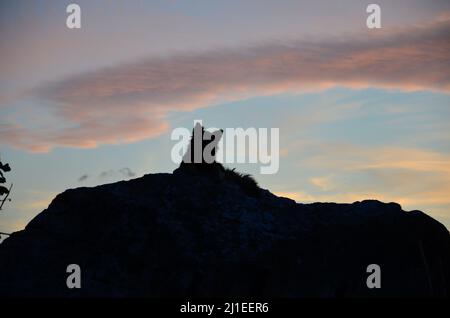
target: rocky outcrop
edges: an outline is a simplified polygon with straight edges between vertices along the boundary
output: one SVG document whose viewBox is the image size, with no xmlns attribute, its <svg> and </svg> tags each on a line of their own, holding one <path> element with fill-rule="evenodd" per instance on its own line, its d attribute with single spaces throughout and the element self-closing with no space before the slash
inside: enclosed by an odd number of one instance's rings
<svg viewBox="0 0 450 318">
<path fill-rule="evenodd" d="M 21 231 L 14 233 L 0 245 L 0 296 L 59 296 L 63 297 L 94 296 L 120 297 L 137 296 L 163 297 L 204 296 L 331 297 L 380 297 L 402 296 L 448 297 L 450 288 L 450 244 L 449 233 L 443 225 L 420 211 L 404 212 L 398 204 L 371 200 L 346 204 L 327 203 L 299 204 L 289 199 L 278 197 L 266 190 L 246 191 L 238 178 L 212 178 L 207 172 L 188 174 L 149 174 L 137 179 L 89 188 L 70 189 L 60 194 Z M 66 282 L 68 264 L 78 264 L 81 269 L 82 289 L 67 289 Z M 381 289 L 369 289 L 366 285 L 368 264 L 378 264 L 381 269 Z"/>
</svg>

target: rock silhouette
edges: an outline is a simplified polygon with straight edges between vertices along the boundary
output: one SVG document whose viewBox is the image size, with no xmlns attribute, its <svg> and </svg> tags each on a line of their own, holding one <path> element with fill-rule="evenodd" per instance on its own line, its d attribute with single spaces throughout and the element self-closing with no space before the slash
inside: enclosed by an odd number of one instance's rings
<svg viewBox="0 0 450 318">
<path fill-rule="evenodd" d="M 151 174 L 131 180 L 87 188 L 69 189 L 59 195 L 21 231 L 14 233 L 0 245 L 0 296 L 116 297 L 253 296 L 282 297 L 384 297 L 399 296 L 448 297 L 450 284 L 450 244 L 449 233 L 443 225 L 420 211 L 404 212 L 398 204 L 370 200 L 348 204 L 324 203 L 302 204 L 280 197 L 256 186 L 257 195 L 245 191 L 245 183 L 239 182 L 239 176 L 218 178 L 211 177 L 211 172 L 199 170 L 191 173 Z M 67 289 L 66 284 L 68 264 L 78 264 L 81 269 L 82 289 Z M 366 284 L 368 264 L 379 264 L 382 271 L 380 289 L 368 289 Z"/>
</svg>

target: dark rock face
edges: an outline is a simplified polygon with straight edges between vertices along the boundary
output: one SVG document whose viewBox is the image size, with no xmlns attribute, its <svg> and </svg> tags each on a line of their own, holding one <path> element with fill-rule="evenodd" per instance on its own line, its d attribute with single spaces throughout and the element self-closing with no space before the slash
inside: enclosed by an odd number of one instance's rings
<svg viewBox="0 0 450 318">
<path fill-rule="evenodd" d="M 367 201 L 344 204 L 326 203 L 298 204 L 289 199 L 277 197 L 262 188 L 259 195 L 248 195 L 239 183 L 228 179 L 213 178 L 203 173 L 186 175 L 179 174 L 154 174 L 131 180 L 89 188 L 70 189 L 56 197 L 47 209 L 34 218 L 23 231 L 15 233 L 0 246 L 0 296 L 60 296 L 64 297 L 93 296 L 121 297 L 136 296 L 165 297 L 208 296 L 329 297 L 376 297 L 405 296 L 448 297 L 450 290 L 450 240 L 448 231 L 444 226 L 420 211 L 404 212 L 398 204 Z M 81 267 L 82 289 L 70 289 L 66 288 L 67 266 L 74 263 Z M 368 289 L 366 284 L 368 264 L 378 264 L 381 268 L 381 289 Z"/>
</svg>

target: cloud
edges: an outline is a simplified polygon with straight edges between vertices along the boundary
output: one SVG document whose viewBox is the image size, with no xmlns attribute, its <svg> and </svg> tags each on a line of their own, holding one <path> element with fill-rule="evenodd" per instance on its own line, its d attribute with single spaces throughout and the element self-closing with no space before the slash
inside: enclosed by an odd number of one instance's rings
<svg viewBox="0 0 450 318">
<path fill-rule="evenodd" d="M 119 171 L 123 176 L 131 178 L 137 175 L 130 169 L 131 168 L 126 167 L 119 170 Z"/>
<path fill-rule="evenodd" d="M 88 179 L 89 177 L 89 175 L 85 174 L 84 174 L 77 179 L 79 180 L 77 181 L 82 182 Z"/>
<path fill-rule="evenodd" d="M 320 177 L 313 177 L 309 179 L 310 183 L 312 184 L 319 189 L 323 191 L 327 191 L 331 190 L 336 187 L 335 186 L 332 181 L 332 178 L 329 176 L 324 176 Z"/>
<path fill-rule="evenodd" d="M 130 168 L 126 167 L 125 167 L 115 171 L 117 170 L 110 170 L 104 171 L 99 174 L 99 178 L 101 179 L 108 178 L 113 178 L 118 174 L 119 174 L 123 177 L 127 178 L 131 178 L 136 176 L 135 172 L 133 172 Z"/>
<path fill-rule="evenodd" d="M 35 190 L 31 190 L 27 192 L 27 198 L 17 203 L 16 209 L 22 212 L 33 213 L 40 211 L 48 207 L 48 206 L 55 197 L 57 193 L 42 191 Z"/>
<path fill-rule="evenodd" d="M 117 170 L 106 170 L 99 173 L 98 176 L 99 179 L 113 178 L 117 177 L 118 174 L 125 178 L 132 178 L 136 176 L 136 173 L 132 171 L 129 167 L 125 167 L 115 171 Z M 83 182 L 90 178 L 90 175 L 86 174 L 82 174 L 78 179 L 78 182 Z"/>
<path fill-rule="evenodd" d="M 114 176 L 116 173 L 116 171 L 112 170 L 107 170 L 109 171 L 104 171 L 99 174 L 99 178 L 108 178 Z"/>
<path fill-rule="evenodd" d="M 277 196 L 286 197 L 302 203 L 325 202 L 330 202 L 351 203 L 370 199 L 377 200 L 384 202 L 394 202 L 398 203 L 407 210 L 420 209 L 425 209 L 425 212 L 438 216 L 440 218 L 444 217 L 448 219 L 448 211 L 450 207 L 450 199 L 448 199 L 448 188 L 446 191 L 434 192 L 429 192 L 422 194 L 420 194 L 416 197 L 403 197 L 386 192 L 368 191 L 361 190 L 356 192 L 340 193 L 317 194 L 306 191 L 284 191 L 274 192 Z M 443 207 L 441 212 L 438 214 L 434 212 L 439 211 L 439 207 Z"/>
<path fill-rule="evenodd" d="M 311 154 L 297 164 L 313 174 L 317 172 L 322 174 L 327 173 L 325 177 L 310 177 L 308 182 L 314 186 L 308 188 L 308 184 L 302 185 L 303 191 L 297 191 L 296 187 L 280 192 L 300 202 L 326 201 L 351 202 L 366 199 L 376 199 L 389 202 L 397 202 L 411 209 L 424 208 L 434 211 L 434 206 L 450 206 L 450 155 L 417 148 L 395 147 L 364 147 L 348 144 L 318 144 L 307 146 L 302 151 Z M 332 186 L 339 183 L 338 187 Z"/>
<path fill-rule="evenodd" d="M 340 38 L 314 41 L 300 41 L 293 43 L 274 43 L 238 49 L 227 49 L 154 58 L 85 73 L 42 86 L 33 91 L 31 95 L 48 113 L 57 118 L 58 125 L 33 128 L 12 121 L 0 124 L 0 142 L 16 147 L 38 152 L 45 152 L 57 146 L 92 148 L 102 144 L 128 143 L 158 136 L 168 130 L 167 114 L 174 111 L 188 111 L 229 101 L 256 96 L 290 92 L 315 91 L 337 86 L 355 88 L 376 87 L 389 89 L 450 91 L 450 18 L 444 15 L 436 21 L 425 25 L 393 30 L 383 29 L 356 36 L 344 36 Z"/>
<path fill-rule="evenodd" d="M 302 163 L 312 167 L 318 167 L 330 169 L 339 169 L 342 171 L 352 171 L 398 169 L 428 173 L 438 173 L 442 175 L 450 175 L 450 155 L 443 153 L 429 151 L 418 148 L 396 147 L 373 147 L 367 148 L 345 143 L 325 144 L 323 143 L 316 146 L 310 145 L 315 148 L 310 150 L 313 154 Z"/>
</svg>

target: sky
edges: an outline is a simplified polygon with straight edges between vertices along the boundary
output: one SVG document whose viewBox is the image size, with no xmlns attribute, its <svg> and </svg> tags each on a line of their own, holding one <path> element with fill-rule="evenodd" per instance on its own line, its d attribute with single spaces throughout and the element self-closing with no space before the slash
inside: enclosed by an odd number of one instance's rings
<svg viewBox="0 0 450 318">
<path fill-rule="evenodd" d="M 6 179 L 14 184 L 10 202 L 6 202 L 0 214 L 0 232 L 11 232 L 23 229 L 29 221 L 45 208 L 57 194 L 69 188 L 92 186 L 143 176 L 148 173 L 171 172 L 178 166 L 169 157 L 174 143 L 169 136 L 176 127 L 192 128 L 194 120 L 201 119 L 206 127 L 280 128 L 280 162 L 278 174 L 260 174 L 259 164 L 233 164 L 229 166 L 254 175 L 260 186 L 300 202 L 351 202 L 369 199 L 400 203 L 405 210 L 422 210 L 450 228 L 450 1 L 376 1 L 381 7 L 381 29 L 367 29 L 367 1 L 278 1 L 256 0 L 222 1 L 142 1 L 73 1 L 81 7 L 81 29 L 67 29 L 66 24 L 68 1 L 15 1 L 0 2 L 0 159 L 13 167 Z"/>
</svg>

